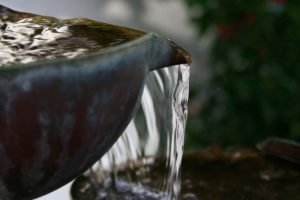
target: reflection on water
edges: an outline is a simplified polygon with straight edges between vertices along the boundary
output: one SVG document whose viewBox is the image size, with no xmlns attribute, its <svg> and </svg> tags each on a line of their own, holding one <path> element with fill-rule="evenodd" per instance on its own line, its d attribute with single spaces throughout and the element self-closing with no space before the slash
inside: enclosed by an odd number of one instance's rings
<svg viewBox="0 0 300 200">
<path fill-rule="evenodd" d="M 141 105 L 135 117 L 119 140 L 112 148 L 90 172 L 87 176 L 79 178 L 73 185 L 72 193 L 74 200 L 94 199 L 131 200 L 140 200 L 144 199 L 151 200 L 180 200 L 180 171 L 184 140 L 184 133 L 187 114 L 188 83 L 189 77 L 189 66 L 181 65 L 152 72 L 148 77 L 144 91 Z M 156 163 L 157 158 L 163 166 L 159 171 L 160 175 L 154 179 L 150 178 L 155 176 L 152 169 Z"/>
<path fill-rule="evenodd" d="M 49 17 L 43 17 L 27 14 L 15 12 L 7 9 L 0 6 L 2 8 L 0 14 L 0 66 L 7 66 L 16 63 L 28 63 L 40 60 L 45 60 L 61 58 L 73 58 L 83 54 L 101 50 L 101 49 L 122 44 L 143 35 L 144 33 L 125 28 L 118 27 L 81 18 L 79 18 L 68 20 L 60 20 Z"/>
</svg>

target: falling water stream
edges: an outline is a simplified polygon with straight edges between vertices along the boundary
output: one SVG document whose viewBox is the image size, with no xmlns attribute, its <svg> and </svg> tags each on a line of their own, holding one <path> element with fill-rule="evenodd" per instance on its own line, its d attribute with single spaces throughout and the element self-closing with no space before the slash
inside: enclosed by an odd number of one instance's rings
<svg viewBox="0 0 300 200">
<path fill-rule="evenodd" d="M 121 137 L 111 149 L 87 174 L 84 178 L 82 177 L 76 180 L 72 188 L 72 195 L 74 199 L 103 199 L 120 200 L 118 199 L 139 200 L 145 199 L 152 200 L 158 199 L 171 200 L 180 200 L 180 170 L 183 151 L 185 126 L 187 115 L 187 107 L 189 83 L 189 66 L 185 65 L 180 65 L 158 70 L 150 73 L 147 79 L 142 98 L 141 105 L 137 113 Z M 159 171 L 160 175 L 156 176 L 154 168 Z M 95 190 L 90 190 L 92 186 Z"/>
</svg>

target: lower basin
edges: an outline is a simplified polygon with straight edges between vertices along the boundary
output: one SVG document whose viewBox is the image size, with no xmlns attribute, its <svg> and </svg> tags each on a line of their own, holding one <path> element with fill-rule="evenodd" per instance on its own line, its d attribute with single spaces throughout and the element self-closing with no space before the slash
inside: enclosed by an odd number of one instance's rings
<svg viewBox="0 0 300 200">
<path fill-rule="evenodd" d="M 295 183 L 299 182 L 300 174 L 299 167 L 288 162 L 273 159 L 263 156 L 253 148 L 238 148 L 226 150 L 214 147 L 207 150 L 199 152 L 186 152 L 183 158 L 182 169 L 182 188 L 181 192 L 183 200 L 253 200 L 294 200 L 299 197 L 300 185 Z M 88 176 L 82 176 L 72 185 L 72 195 L 74 200 L 101 199 L 98 194 L 103 194 L 104 190 L 101 183 L 96 183 Z M 150 167 L 149 176 L 151 180 L 139 180 L 145 182 L 148 189 L 155 185 L 158 178 L 164 174 L 164 167 L 160 160 L 156 160 Z M 110 188 L 110 195 L 114 195 L 115 199 L 133 199 L 137 200 L 150 198 L 137 197 L 133 198 L 131 191 L 120 191 Z M 128 168 L 123 168 L 118 174 L 119 177 L 125 174 L 138 172 L 141 166 L 136 169 Z M 164 199 L 158 197 L 153 199 Z"/>
</svg>

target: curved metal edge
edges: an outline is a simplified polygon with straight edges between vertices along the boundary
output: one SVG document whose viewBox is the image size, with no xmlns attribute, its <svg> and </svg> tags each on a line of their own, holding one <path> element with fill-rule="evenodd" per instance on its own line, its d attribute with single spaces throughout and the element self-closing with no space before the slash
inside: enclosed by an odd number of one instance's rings
<svg viewBox="0 0 300 200">
<path fill-rule="evenodd" d="M 190 63 L 190 57 L 188 52 L 179 47 L 174 43 L 155 33 L 149 33 L 131 42 L 130 42 L 117 46 L 104 49 L 97 52 L 86 55 L 79 56 L 75 58 L 71 59 L 62 58 L 54 60 L 33 62 L 35 63 L 13 65 L 8 67 L 0 67 L 0 78 L 6 75 L 18 73 L 23 73 L 29 70 L 43 70 L 46 68 L 58 68 L 67 66 L 72 67 L 78 66 L 79 63 L 89 63 L 94 62 L 98 63 L 98 66 L 107 67 L 122 65 L 122 62 L 126 62 L 130 61 L 140 65 L 141 67 L 148 66 L 149 71 L 173 65 L 180 64 Z"/>
</svg>

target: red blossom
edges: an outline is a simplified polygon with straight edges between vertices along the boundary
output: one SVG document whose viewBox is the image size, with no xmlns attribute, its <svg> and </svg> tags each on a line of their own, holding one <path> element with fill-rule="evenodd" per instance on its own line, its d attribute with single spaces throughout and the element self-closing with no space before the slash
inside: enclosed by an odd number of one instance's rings
<svg viewBox="0 0 300 200">
<path fill-rule="evenodd" d="M 218 24 L 218 31 L 219 35 L 222 39 L 226 39 L 230 38 L 233 34 L 234 33 L 233 28 L 232 26 L 224 24 L 220 24 L 219 26 Z"/>
<path fill-rule="evenodd" d="M 251 12 L 246 12 L 242 18 L 238 19 L 235 23 L 229 24 L 219 24 L 217 27 L 220 38 L 224 39 L 228 39 L 232 37 L 233 37 L 233 35 L 239 32 L 249 26 L 253 23 L 255 19 L 255 15 Z"/>
<path fill-rule="evenodd" d="M 272 3 L 279 5 L 285 5 L 286 4 L 288 0 L 271 0 Z"/>
</svg>

